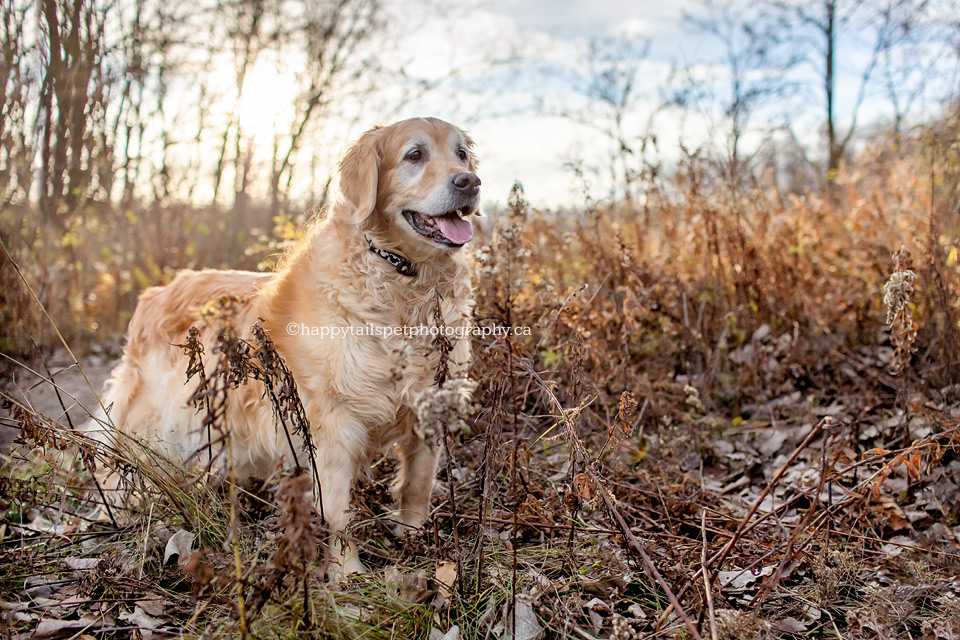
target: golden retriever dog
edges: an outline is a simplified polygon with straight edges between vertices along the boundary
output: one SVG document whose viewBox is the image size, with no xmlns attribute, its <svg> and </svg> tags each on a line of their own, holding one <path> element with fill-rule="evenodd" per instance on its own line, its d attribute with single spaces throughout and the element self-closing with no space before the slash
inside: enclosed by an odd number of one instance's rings
<svg viewBox="0 0 960 640">
<path fill-rule="evenodd" d="M 373 454 L 392 443 L 399 459 L 399 472 L 394 489 L 399 505 L 393 516 L 401 529 L 420 527 L 428 513 L 438 458 L 437 439 L 417 428 L 417 400 L 434 382 L 441 355 L 431 344 L 431 336 L 415 338 L 398 331 L 352 331 L 358 328 L 436 327 L 438 321 L 455 333 L 447 360 L 451 377 L 463 376 L 470 357 L 469 324 L 473 304 L 468 259 L 461 248 L 472 239 L 471 216 L 478 214 L 480 179 L 476 176 L 472 141 L 463 131 L 436 118 L 416 118 L 367 131 L 350 147 L 340 163 L 340 197 L 275 273 L 206 270 L 180 272 L 169 285 L 144 290 L 131 320 L 123 357 L 107 383 L 103 404 L 111 409 L 88 427 L 100 438 L 117 443 L 116 431 L 138 438 L 179 465 L 200 464 L 206 457 L 197 455 L 209 441 L 202 425 L 203 415 L 189 401 L 198 380 L 185 384 L 188 361 L 181 347 L 191 326 L 203 327 L 196 310 L 210 301 L 232 296 L 240 302 L 232 321 L 237 335 L 250 341 L 250 327 L 260 318 L 295 379 L 315 444 L 323 514 L 331 532 L 328 556 L 334 573 L 362 571 L 355 548 L 340 537 L 349 521 L 351 485 Z M 231 461 L 237 477 L 267 477 L 281 465 L 292 465 L 291 449 L 259 382 L 247 382 L 228 396 L 225 423 L 229 431 Z M 201 335 L 209 371 L 216 352 L 216 331 L 208 326 Z"/>
</svg>

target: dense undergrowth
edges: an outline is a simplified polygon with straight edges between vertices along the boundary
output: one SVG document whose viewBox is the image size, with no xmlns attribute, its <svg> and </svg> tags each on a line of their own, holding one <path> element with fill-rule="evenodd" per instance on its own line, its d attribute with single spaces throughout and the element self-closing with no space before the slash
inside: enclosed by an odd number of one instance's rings
<svg viewBox="0 0 960 640">
<path fill-rule="evenodd" d="M 449 415 L 449 447 L 427 525 L 411 539 L 395 539 L 382 517 L 390 506 L 391 459 L 380 461 L 355 489 L 356 516 L 351 528 L 369 572 L 336 587 L 325 583 L 317 551 L 317 516 L 302 498 L 305 479 L 286 475 L 245 487 L 178 482 L 165 464 L 136 446 L 108 451 L 86 442 L 62 417 L 38 415 L 10 392 L 4 429 L 19 429 L 19 440 L 5 456 L 0 493 L 0 630 L 14 637 L 129 636 L 397 638 L 650 638 L 960 638 L 960 374 L 957 120 L 947 119 L 907 140 L 868 147 L 824 190 L 785 194 L 765 178 L 747 180 L 698 155 L 686 156 L 673 177 L 651 184 L 644 202 L 561 212 L 531 211 L 517 187 L 504 211 L 494 212 L 476 239 L 476 323 L 532 327 L 529 336 L 477 338 L 471 377 L 479 383 L 470 416 Z M 142 253 L 153 270 L 137 276 L 122 256 L 137 245 L 93 222 L 79 224 L 68 254 L 6 234 L 4 243 L 70 343 L 93 322 L 104 332 L 119 331 L 141 280 L 166 280 L 174 266 L 268 265 L 278 245 L 239 243 L 233 253 L 168 254 L 166 267 Z M 35 364 L 32 341 L 49 351 L 57 336 L 10 261 L 3 262 L 4 314 L 14 314 L 18 327 L 4 329 L 5 355 Z M 120 468 L 139 480 L 136 502 L 116 512 L 96 507 L 93 469 Z"/>
</svg>

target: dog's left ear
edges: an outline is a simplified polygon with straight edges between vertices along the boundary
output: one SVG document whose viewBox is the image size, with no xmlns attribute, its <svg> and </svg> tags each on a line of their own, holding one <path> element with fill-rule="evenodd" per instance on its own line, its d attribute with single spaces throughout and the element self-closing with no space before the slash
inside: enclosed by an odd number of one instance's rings
<svg viewBox="0 0 960 640">
<path fill-rule="evenodd" d="M 352 221 L 360 225 L 373 214 L 377 203 L 378 187 L 381 159 L 381 142 L 380 127 L 375 127 L 365 133 L 350 147 L 340 163 L 340 191 L 343 201 L 352 208 Z"/>
</svg>

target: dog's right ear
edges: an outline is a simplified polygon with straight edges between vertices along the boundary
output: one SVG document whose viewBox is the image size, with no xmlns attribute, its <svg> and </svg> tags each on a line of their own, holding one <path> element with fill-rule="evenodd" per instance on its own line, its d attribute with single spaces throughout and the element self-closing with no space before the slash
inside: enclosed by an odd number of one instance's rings
<svg viewBox="0 0 960 640">
<path fill-rule="evenodd" d="M 361 224 L 371 216 L 376 208 L 381 160 L 381 142 L 380 127 L 375 127 L 365 133 L 350 147 L 340 163 L 340 190 L 343 201 L 350 207 L 353 222 Z"/>
</svg>

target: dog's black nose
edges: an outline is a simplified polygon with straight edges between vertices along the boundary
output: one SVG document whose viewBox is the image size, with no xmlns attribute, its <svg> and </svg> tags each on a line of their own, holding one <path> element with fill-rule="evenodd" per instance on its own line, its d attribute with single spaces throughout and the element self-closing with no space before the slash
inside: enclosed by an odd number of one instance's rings
<svg viewBox="0 0 960 640">
<path fill-rule="evenodd" d="M 481 184 L 480 178 L 474 173 L 465 172 L 455 175 L 452 182 L 456 189 L 468 195 L 475 195 L 479 192 L 479 188 Z"/>
</svg>

